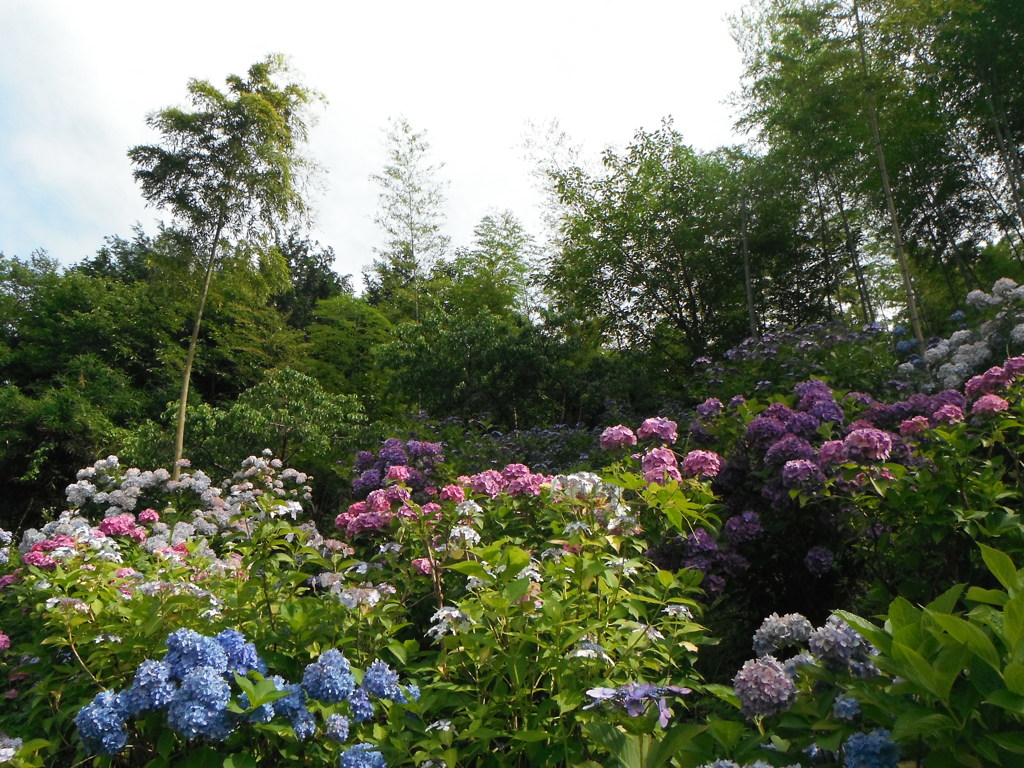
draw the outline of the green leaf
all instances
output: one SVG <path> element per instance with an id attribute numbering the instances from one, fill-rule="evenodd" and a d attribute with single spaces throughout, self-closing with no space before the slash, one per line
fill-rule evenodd
<path id="1" fill-rule="evenodd" d="M 1024 695 L 1024 664 L 1018 663 L 1009 663 L 1003 671 L 1003 675 L 1007 688 L 1015 694 Z"/>
<path id="2" fill-rule="evenodd" d="M 474 560 L 466 560 L 448 564 L 446 568 L 472 577 L 491 582 L 493 578 L 482 564 Z"/>
<path id="3" fill-rule="evenodd" d="M 227 757 L 223 762 L 223 768 L 255 768 L 258 764 L 257 760 L 252 755 L 246 754 L 238 754 Z"/>
<path id="4" fill-rule="evenodd" d="M 1000 656 L 991 640 L 981 628 L 961 618 L 947 614 L 936 613 L 927 608 L 926 613 L 944 630 L 957 641 L 964 644 L 976 655 L 995 669 L 999 670 L 1001 666 Z"/>
<path id="5" fill-rule="evenodd" d="M 1008 645 L 1011 650 L 1019 649 L 1024 641 L 1024 592 L 1016 595 L 1005 604 L 1003 616 L 1004 622 L 1004 629 Z"/>
<path id="6" fill-rule="evenodd" d="M 992 734 L 988 734 L 987 738 L 993 741 L 1000 747 L 1016 754 L 1024 754 L 1024 733 L 1017 731 Z"/>
<path id="7" fill-rule="evenodd" d="M 1004 689 L 993 691 L 993 692 L 985 698 L 986 702 L 992 704 L 1017 715 L 1024 716 L 1024 696 L 1023 696 Z"/>
<path id="8" fill-rule="evenodd" d="M 916 708 L 900 714 L 893 727 L 893 737 L 897 740 L 909 739 L 926 736 L 934 736 L 945 731 L 954 731 L 958 729 L 957 724 L 947 715 L 936 713 L 931 709 L 921 708 Z"/>
<path id="9" fill-rule="evenodd" d="M 513 734 L 513 739 L 526 742 L 535 742 L 547 740 L 551 737 L 546 731 L 532 730 L 525 730 L 521 731 L 518 731 Z"/>
<path id="10" fill-rule="evenodd" d="M 972 601 L 989 605 L 1002 606 L 1007 602 L 1008 596 L 1004 591 L 992 589 L 984 589 L 977 587 L 970 587 L 967 592 L 966 599 Z"/>
<path id="11" fill-rule="evenodd" d="M 1008 591 L 1015 591 L 1018 580 L 1018 574 L 1012 560 L 1006 553 L 979 543 L 983 559 L 991 572 Z"/>

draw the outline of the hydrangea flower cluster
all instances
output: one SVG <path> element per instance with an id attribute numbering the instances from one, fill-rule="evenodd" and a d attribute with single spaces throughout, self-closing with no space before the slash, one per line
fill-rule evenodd
<path id="1" fill-rule="evenodd" d="M 879 674 L 872 658 L 878 651 L 836 615 L 830 616 L 824 626 L 815 629 L 803 615 L 793 613 L 782 616 L 773 614 L 766 618 L 753 636 L 753 648 L 758 658 L 746 662 L 734 678 L 734 689 L 740 700 L 742 713 L 751 718 L 774 715 L 786 710 L 797 697 L 796 684 L 800 667 L 808 665 L 819 665 L 835 672 L 846 672 L 862 678 Z M 856 700 L 839 697 L 835 703 L 836 718 L 850 720 L 860 711 Z M 780 661 L 777 655 L 786 650 L 790 651 L 789 657 Z"/>
<path id="2" fill-rule="evenodd" d="M 843 763 L 846 768 L 897 768 L 899 757 L 899 748 L 891 738 L 889 731 L 885 729 L 875 729 L 868 733 L 857 733 L 849 737 L 843 745 Z"/>
<path id="3" fill-rule="evenodd" d="M 348 661 L 340 651 L 329 648 L 304 669 L 301 685 L 290 683 L 278 676 L 267 677 L 285 696 L 251 709 L 247 694 L 239 694 L 238 704 L 249 713 L 241 716 L 229 710 L 234 674 L 266 676 L 267 667 L 252 644 L 236 631 L 229 629 L 212 638 L 184 628 L 167 636 L 167 650 L 163 661 L 146 660 L 140 665 L 128 690 L 101 692 L 76 715 L 75 722 L 84 747 L 90 753 L 113 756 L 125 748 L 128 739 L 127 722 L 155 711 L 165 711 L 168 726 L 183 738 L 224 741 L 247 721 L 268 723 L 279 717 L 289 722 L 298 740 L 310 739 L 317 731 L 317 722 L 306 703 L 311 699 L 332 706 L 347 702 L 353 721 L 364 722 L 374 716 L 374 699 L 404 704 L 420 697 L 416 685 L 400 685 L 399 675 L 384 662 L 376 659 L 365 672 L 361 686 L 357 686 Z M 342 743 L 349 737 L 349 718 L 331 712 L 324 725 L 330 738 Z M 375 761 L 371 747 L 349 749 L 354 766 L 361 759 Z"/>
<path id="4" fill-rule="evenodd" d="M 634 682 L 615 688 L 600 687 L 591 689 L 585 693 L 594 700 L 582 708 L 589 709 L 603 705 L 607 705 L 624 709 L 630 717 L 638 717 L 645 714 L 650 703 L 656 704 L 661 727 L 667 727 L 671 717 L 671 711 L 666 700 L 671 696 L 678 697 L 691 693 L 690 689 L 685 687 Z"/>
<path id="5" fill-rule="evenodd" d="M 403 481 L 415 492 L 423 491 L 427 484 L 434 467 L 445 460 L 441 444 L 427 441 L 408 440 L 404 444 L 399 438 L 387 438 L 376 455 L 369 451 L 359 451 L 355 457 L 354 470 L 357 476 L 352 485 L 353 493 L 357 499 L 364 499 L 370 492 L 384 487 L 391 467 L 398 466 L 407 467 L 408 473 Z"/>

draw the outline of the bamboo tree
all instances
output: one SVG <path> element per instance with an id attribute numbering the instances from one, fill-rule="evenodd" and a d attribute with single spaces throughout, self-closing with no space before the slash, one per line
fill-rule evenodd
<path id="1" fill-rule="evenodd" d="M 177 479 L 184 450 L 184 437 L 190 380 L 204 312 L 218 262 L 228 252 L 243 247 L 253 254 L 265 253 L 286 222 L 307 210 L 301 194 L 304 172 L 310 166 L 298 150 L 307 137 L 307 107 L 317 94 L 297 84 L 278 85 L 273 78 L 288 71 L 282 56 L 272 56 L 250 67 L 246 77 L 228 76 L 226 93 L 205 81 L 191 80 L 187 88 L 194 112 L 171 106 L 150 116 L 146 122 L 161 135 L 161 144 L 135 146 L 128 152 L 147 203 L 159 209 L 168 210 L 190 246 L 192 259 L 200 259 L 203 275 L 183 369 L 175 435 L 173 477 Z"/>

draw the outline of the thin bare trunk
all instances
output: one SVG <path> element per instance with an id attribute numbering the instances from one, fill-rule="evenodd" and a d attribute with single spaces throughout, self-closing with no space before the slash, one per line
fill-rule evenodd
<path id="1" fill-rule="evenodd" d="M 866 83 L 865 94 L 867 104 L 869 121 L 874 141 L 882 183 L 890 220 L 896 258 L 901 272 L 911 324 L 921 353 L 927 348 L 905 253 L 901 229 L 899 223 L 882 141 L 873 91 L 870 83 Z M 857 41 L 863 76 L 868 78 L 868 69 L 863 30 L 858 3 L 854 0 L 853 7 L 857 31 Z"/>
<path id="2" fill-rule="evenodd" d="M 172 470 L 172 481 L 178 481 L 180 474 L 180 467 L 184 451 L 184 437 L 190 380 L 202 318 L 209 291 L 216 258 L 218 244 L 224 223 L 222 218 L 217 225 L 211 247 L 188 348 L 182 376 L 182 384 L 178 407 L 174 449 L 174 460 Z"/>
<path id="3" fill-rule="evenodd" d="M 753 282 L 748 239 L 748 196 L 744 194 L 742 202 L 741 246 L 743 256 L 746 298 L 751 337 L 755 339 L 759 338 L 758 324 L 754 301 Z"/>

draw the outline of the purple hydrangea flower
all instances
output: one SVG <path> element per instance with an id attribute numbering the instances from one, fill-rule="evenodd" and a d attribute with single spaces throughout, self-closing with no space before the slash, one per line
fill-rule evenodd
<path id="1" fill-rule="evenodd" d="M 724 532 L 727 539 L 734 545 L 748 543 L 758 538 L 763 532 L 758 514 L 754 511 L 748 510 L 727 520 L 724 526 Z"/>
<path id="2" fill-rule="evenodd" d="M 840 618 L 832 614 L 828 619 L 825 625 L 812 632 L 808 640 L 809 649 L 813 656 L 827 668 L 838 671 L 850 668 L 852 661 L 868 661 L 874 649 L 867 641 Z"/>
<path id="3" fill-rule="evenodd" d="M 764 656 L 746 662 L 734 678 L 734 690 L 740 701 L 742 713 L 749 718 L 776 715 L 789 708 L 796 697 L 796 689 L 792 680 L 785 672 L 781 664 L 773 656 Z"/>
<path id="4" fill-rule="evenodd" d="M 850 432 L 843 441 L 847 454 L 852 458 L 875 461 L 879 460 L 883 461 L 888 458 L 893 446 L 892 438 L 887 432 L 873 428 L 859 428 Z"/>
<path id="5" fill-rule="evenodd" d="M 804 559 L 804 563 L 809 572 L 817 576 L 822 576 L 831 570 L 835 561 L 835 556 L 833 552 L 827 548 L 822 546 L 815 546 L 808 551 Z"/>
<path id="6" fill-rule="evenodd" d="M 765 463 L 774 466 L 782 466 L 788 461 L 796 459 L 812 459 L 815 455 L 815 450 L 807 440 L 791 433 L 787 433 L 769 447 L 765 454 Z"/>
<path id="7" fill-rule="evenodd" d="M 813 490 L 823 487 L 825 478 L 818 466 L 814 462 L 807 459 L 795 459 L 786 462 L 781 469 L 782 484 L 788 489 L 800 489 Z"/>

